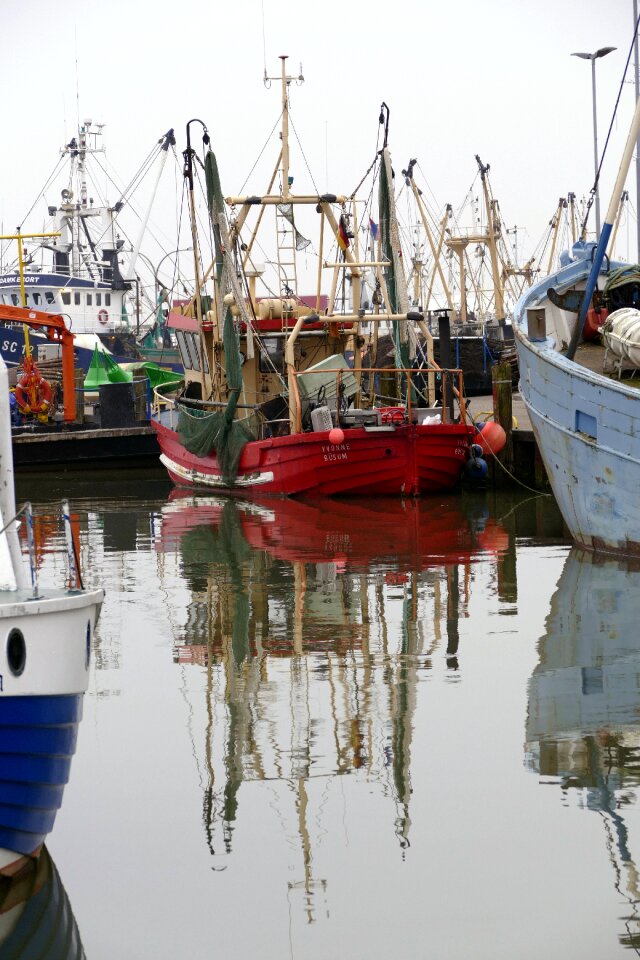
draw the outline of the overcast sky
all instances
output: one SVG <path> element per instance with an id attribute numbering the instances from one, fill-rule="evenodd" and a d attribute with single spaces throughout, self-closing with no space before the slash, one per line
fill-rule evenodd
<path id="1" fill-rule="evenodd" d="M 278 72 L 281 52 L 289 54 L 292 73 L 302 65 L 306 83 L 292 92 L 292 117 L 318 189 L 350 193 L 374 157 L 380 101 L 385 100 L 391 111 L 390 145 L 396 170 L 417 156 L 422 176 L 440 203 L 459 204 L 476 176 L 475 153 L 491 166 L 491 183 L 508 225 L 524 228 L 518 240 L 523 250 L 535 247 L 561 195 L 587 193 L 593 181 L 591 65 L 569 54 L 610 45 L 619 49 L 597 63 L 599 139 L 603 146 L 633 32 L 633 0 L 510 0 L 384 3 L 237 0 L 233 3 L 155 0 L 70 1 L 55 6 L 47 0 L 2 0 L 3 50 L 0 66 L 4 103 L 0 160 L 0 216 L 5 232 L 42 228 L 44 200 L 29 221 L 22 220 L 55 165 L 60 146 L 72 136 L 78 115 L 104 123 L 110 165 L 127 182 L 166 128 L 175 126 L 179 153 L 185 146 L 185 121 L 198 116 L 207 123 L 219 158 L 224 194 L 238 192 L 279 114 L 278 89 L 265 90 L 262 79 L 265 60 L 270 75 Z M 633 109 L 633 83 L 626 84 L 600 192 L 603 218 Z M 169 250 L 177 228 L 173 192 L 180 175 L 173 170 L 166 179 L 153 223 L 164 232 Z M 291 167 L 300 193 L 312 185 L 294 142 Z M 246 188 L 252 192 L 266 189 L 261 177 Z M 631 198 L 636 207 L 634 173 Z"/>

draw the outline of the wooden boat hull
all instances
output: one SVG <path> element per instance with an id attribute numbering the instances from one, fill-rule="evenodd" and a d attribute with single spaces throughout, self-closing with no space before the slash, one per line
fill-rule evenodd
<path id="1" fill-rule="evenodd" d="M 520 392 L 529 413 L 533 429 L 555 498 L 573 539 L 587 549 L 633 556 L 640 556 L 640 402 L 637 390 L 586 369 L 557 352 L 554 337 L 550 336 L 537 340 L 529 337 L 527 331 L 527 308 L 545 306 L 549 321 L 560 321 L 545 297 L 549 286 L 561 291 L 585 280 L 591 264 L 587 260 L 574 264 L 532 288 L 518 303 L 515 316 L 516 338 L 520 369 Z"/>
<path id="2" fill-rule="evenodd" d="M 235 485 L 227 489 L 264 494 L 292 495 L 303 494 L 403 495 L 410 496 L 451 490 L 458 481 L 467 458 L 475 429 L 464 424 L 435 424 L 391 426 L 382 430 L 352 429 L 344 431 L 344 442 L 337 444 L 330 443 L 328 432 L 315 432 L 251 442 L 244 448 Z M 161 459 L 175 484 L 182 487 L 225 489 L 215 454 L 202 458 L 189 453 L 181 443 L 177 432 L 158 422 L 153 422 L 161 450 Z"/>

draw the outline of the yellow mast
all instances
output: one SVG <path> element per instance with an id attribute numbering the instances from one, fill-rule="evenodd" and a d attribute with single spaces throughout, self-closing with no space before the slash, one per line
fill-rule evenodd
<path id="1" fill-rule="evenodd" d="M 560 224 L 562 217 L 562 211 L 567 205 L 565 198 L 559 197 L 558 207 L 557 207 L 551 222 L 553 229 L 552 243 L 549 260 L 547 268 L 547 274 L 551 274 L 552 270 Z"/>
<path id="2" fill-rule="evenodd" d="M 412 176 L 410 183 L 426 236 L 434 259 L 435 269 L 438 273 L 447 301 L 448 307 L 454 317 L 455 315 L 455 310 L 452 297 L 440 263 L 440 254 L 442 245 L 443 231 L 441 231 L 441 236 L 438 243 L 437 249 L 430 229 L 423 202 L 418 189 Z M 445 217 L 448 219 L 450 208 L 447 204 Z M 431 292 L 431 287 L 429 290 L 429 297 Z"/>
<path id="3" fill-rule="evenodd" d="M 496 320 L 504 320 L 504 299 L 502 287 L 500 280 L 496 241 L 500 233 L 500 227 L 494 200 L 490 198 L 488 179 L 489 165 L 483 165 L 478 155 L 475 156 L 480 170 L 487 219 L 488 237 L 488 243 L 491 261 L 494 288 Z"/>
<path id="4" fill-rule="evenodd" d="M 617 234 L 620 223 L 625 203 L 628 202 L 629 194 L 625 189 L 621 195 L 617 211 L 616 218 L 612 233 L 608 247 L 608 252 L 609 256 L 613 256 Z"/>
<path id="5" fill-rule="evenodd" d="M 26 309 L 26 297 L 24 277 L 24 268 L 23 241 L 27 239 L 57 237 L 61 236 L 59 232 L 54 232 L 31 234 L 22 234 L 19 229 L 16 234 L 10 235 L 0 235 L 0 240 L 17 240 L 19 269 L 21 300 L 21 306 Z M 31 353 L 28 325 L 24 324 L 25 356 L 30 359 Z"/>

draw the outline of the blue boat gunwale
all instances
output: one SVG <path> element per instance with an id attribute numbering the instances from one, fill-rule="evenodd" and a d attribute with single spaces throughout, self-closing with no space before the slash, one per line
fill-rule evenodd
<path id="1" fill-rule="evenodd" d="M 587 279 L 591 268 L 591 260 L 581 257 L 565 266 L 555 273 L 545 277 L 526 291 L 517 302 L 514 309 L 513 326 L 515 335 L 528 349 L 546 362 L 550 362 L 591 386 L 602 385 L 625 398 L 637 395 L 637 391 L 602 373 L 584 368 L 580 363 L 568 358 L 558 350 L 555 338 L 549 335 L 543 340 L 532 341 L 527 334 L 527 319 L 526 310 L 534 306 L 542 306 L 544 301 L 548 301 L 548 291 L 551 287 L 561 293 L 571 289 L 576 283 Z M 606 270 L 600 272 L 599 277 L 606 277 L 609 272 L 625 265 L 617 262 L 611 262 Z"/>

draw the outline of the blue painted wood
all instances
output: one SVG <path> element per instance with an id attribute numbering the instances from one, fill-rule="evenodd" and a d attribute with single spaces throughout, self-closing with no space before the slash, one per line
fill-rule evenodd
<path id="1" fill-rule="evenodd" d="M 0 847 L 29 855 L 39 847 L 53 827 L 56 814 L 61 802 L 64 786 L 68 780 L 72 758 L 75 751 L 78 725 L 82 714 L 82 694 L 60 696 L 0 697 Z"/>
<path id="2" fill-rule="evenodd" d="M 552 277 L 548 277 L 532 287 L 517 303 L 514 318 L 515 336 L 520 368 L 520 392 L 527 407 L 543 461 L 555 496 L 565 521 L 576 542 L 590 549 L 634 555 L 640 554 L 640 396 L 637 390 L 584 368 L 557 352 L 553 338 L 532 342 L 527 335 L 527 310 L 532 307 L 551 307 L 546 293 L 551 286 L 561 292 L 587 280 L 591 266 L 588 247 L 583 247 L 583 256 L 571 262 Z M 591 436 L 587 425 L 597 422 L 597 440 Z M 599 279 L 607 279 L 604 270 Z"/>

